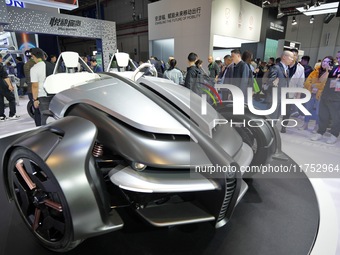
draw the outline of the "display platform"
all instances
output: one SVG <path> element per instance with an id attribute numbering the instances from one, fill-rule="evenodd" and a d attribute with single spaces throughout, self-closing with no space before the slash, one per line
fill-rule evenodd
<path id="1" fill-rule="evenodd" d="M 97 254 L 103 255 L 110 254 L 125 255 L 132 254 L 147 255 L 158 254 L 204 254 L 253 255 L 258 254 L 265 255 L 274 254 L 281 255 L 293 254 L 301 255 L 308 254 L 312 248 L 318 231 L 319 215 L 319 208 L 313 188 L 307 177 L 302 173 L 295 173 L 284 179 L 280 178 L 272 179 L 255 177 L 246 180 L 250 188 L 238 205 L 230 222 L 225 226 L 219 229 L 214 229 L 212 225 L 206 223 L 166 228 L 158 228 L 150 227 L 134 214 L 125 209 L 123 214 L 125 223 L 125 228 L 119 231 L 85 240 L 82 244 L 72 251 L 64 254 L 76 255 Z M 39 245 L 21 219 L 13 203 L 8 203 L 2 184 L 0 194 L 0 255 L 17 255 L 22 254 L 31 255 L 58 254 L 47 250 Z"/>

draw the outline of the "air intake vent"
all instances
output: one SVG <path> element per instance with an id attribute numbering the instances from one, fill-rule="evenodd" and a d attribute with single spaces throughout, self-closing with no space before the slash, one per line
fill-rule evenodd
<path id="1" fill-rule="evenodd" d="M 236 187 L 236 179 L 234 178 L 230 179 L 226 179 L 226 191 L 224 201 L 218 218 L 217 221 L 218 222 L 224 219 L 226 213 L 233 195 Z"/>

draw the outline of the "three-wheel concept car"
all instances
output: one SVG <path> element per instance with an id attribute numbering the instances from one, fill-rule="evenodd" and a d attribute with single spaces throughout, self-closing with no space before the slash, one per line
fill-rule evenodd
<path id="1" fill-rule="evenodd" d="M 72 68 L 80 68 L 78 54 L 67 52 L 61 54 L 66 73 L 55 73 L 46 79 L 45 90 L 53 96 L 49 114 L 55 119 L 45 126 L 2 137 L 0 144 L 1 167 L 9 199 L 14 201 L 24 221 L 41 244 L 51 250 L 61 252 L 72 249 L 87 238 L 123 228 L 125 224 L 118 212 L 119 207 L 129 207 L 144 221 L 156 227 L 161 227 L 204 222 L 210 222 L 218 228 L 228 222 L 236 205 L 247 190 L 247 185 L 242 179 L 241 166 L 265 164 L 280 145 L 276 129 L 266 124 L 260 127 L 233 127 L 219 124 L 215 120 L 232 118 L 232 108 L 226 103 L 217 110 L 210 105 L 206 105 L 206 112 L 202 113 L 202 98 L 187 89 L 168 80 L 141 74 L 141 68 L 130 72 L 97 74 L 90 72 L 71 72 Z M 237 116 L 248 120 L 255 117 L 247 110 L 245 116 Z"/>

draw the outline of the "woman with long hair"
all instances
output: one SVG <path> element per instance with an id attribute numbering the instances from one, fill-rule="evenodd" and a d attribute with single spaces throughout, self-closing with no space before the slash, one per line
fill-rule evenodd
<path id="1" fill-rule="evenodd" d="M 175 59 L 171 59 L 169 63 L 169 69 L 164 72 L 164 78 L 166 78 L 172 80 L 174 83 L 179 84 L 183 84 L 183 80 L 184 81 L 182 72 L 178 69 L 176 67 L 177 61 Z"/>
<path id="2" fill-rule="evenodd" d="M 319 119 L 318 115 L 319 109 L 320 98 L 326 82 L 328 78 L 322 79 L 323 81 L 322 83 L 319 79 L 324 76 L 328 76 L 327 67 L 328 69 L 330 65 L 332 68 L 334 64 L 334 60 L 332 56 L 327 56 L 322 59 L 321 65 L 312 71 L 306 80 L 304 84 L 304 88 L 308 89 L 311 93 L 311 99 L 306 103 L 305 108 L 313 115 L 305 116 L 304 120 L 304 124 L 298 129 L 303 130 L 308 130 L 308 124 L 311 119 L 315 119 L 315 126 L 312 132 L 315 133 L 318 129 Z"/>

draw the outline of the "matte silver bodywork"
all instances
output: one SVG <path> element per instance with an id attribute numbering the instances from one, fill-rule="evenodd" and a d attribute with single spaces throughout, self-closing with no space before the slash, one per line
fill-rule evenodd
<path id="1" fill-rule="evenodd" d="M 51 102 L 50 107 L 55 115 L 55 116 L 59 118 L 63 117 L 66 111 L 71 105 L 79 103 L 85 103 L 91 105 L 136 128 L 149 132 L 161 133 L 182 134 L 189 135 L 189 131 L 182 126 L 168 114 L 156 104 L 122 81 L 118 79 L 114 79 L 107 77 L 93 83 L 66 90 L 56 95 Z"/>
<path id="2" fill-rule="evenodd" d="M 199 144 L 193 141 L 190 141 L 189 136 L 168 135 L 145 132 L 141 132 L 133 127 L 128 126 L 113 118 L 108 118 L 106 113 L 89 106 L 80 105 L 69 111 L 68 115 L 79 116 L 88 119 L 94 123 L 100 131 L 98 135 L 98 139 L 101 143 L 122 155 L 129 160 L 139 162 L 153 167 L 166 168 L 188 168 L 192 165 L 209 165 L 211 162 Z M 225 125 L 226 126 L 217 126 L 213 130 L 211 139 L 224 149 L 226 153 L 237 158 L 241 150 L 243 143 L 241 138 L 235 130 Z M 248 163 L 241 159 L 240 163 Z M 252 158 L 252 152 L 247 156 Z"/>
<path id="3" fill-rule="evenodd" d="M 80 104 L 90 105 L 98 111 L 82 107 L 72 115 L 80 116 L 89 119 L 103 131 L 100 135 L 105 136 L 105 143 L 113 146 L 120 154 L 129 159 L 155 167 L 172 168 L 187 168 L 191 165 L 210 165 L 210 161 L 200 146 L 196 143 L 197 139 L 192 134 L 190 128 L 185 128 L 163 109 L 154 102 L 119 79 L 103 75 L 102 79 L 91 84 L 87 84 L 67 90 L 56 95 L 51 102 L 50 109 L 58 118 L 62 118 L 72 106 Z M 186 88 L 176 85 L 168 80 L 150 77 L 145 78 L 141 77 L 138 82 L 155 90 L 172 102 L 195 122 L 200 129 L 222 147 L 226 153 L 236 158 L 243 145 L 242 140 L 236 131 L 228 125 L 214 126 L 214 119 L 224 119 L 211 106 L 207 104 L 207 115 L 201 115 L 201 98 Z M 178 140 L 174 138 L 164 139 L 157 139 L 158 134 L 182 135 L 190 137 L 192 142 Z M 157 138 L 151 139 L 134 131 L 135 128 L 152 135 Z M 239 164 L 248 164 L 253 154 L 249 153 L 247 160 L 240 160 Z M 114 119 L 121 121 L 134 128 L 129 129 Z M 143 150 L 131 150 L 131 143 L 136 148 L 143 148 Z M 114 116 L 113 120 L 108 119 L 106 115 Z"/>
<path id="4" fill-rule="evenodd" d="M 138 172 L 134 170 L 130 167 L 127 167 L 123 169 L 114 169 L 110 171 L 109 175 L 112 182 L 116 185 L 123 189 L 137 192 L 148 193 L 165 193 L 194 192 L 205 191 L 218 189 L 219 187 L 216 183 L 211 180 L 206 178 L 199 174 L 194 176 L 189 172 L 163 171 L 165 170 L 155 171 L 148 171 Z"/>
<path id="5" fill-rule="evenodd" d="M 90 122 L 84 119 L 76 117 L 68 117 L 56 122 L 55 122 L 43 131 L 41 129 L 39 133 L 29 133 L 25 136 L 14 143 L 13 147 L 23 147 L 29 149 L 45 160 L 48 167 L 49 167 L 63 192 L 66 199 L 70 213 L 72 217 L 74 239 L 77 240 L 123 228 L 123 223 L 117 212 L 113 211 L 110 215 L 106 215 L 100 210 L 104 210 L 103 206 L 99 204 L 99 201 L 95 194 L 96 193 L 91 180 L 88 167 L 93 167 L 88 162 L 97 132 L 96 127 Z"/>
<path id="6" fill-rule="evenodd" d="M 94 82 L 63 91 L 55 96 L 51 102 L 50 107 L 57 118 L 63 117 L 67 109 L 72 105 L 80 103 L 85 103 L 93 106 L 130 125 L 143 131 L 166 134 L 175 134 L 190 135 L 190 132 L 181 125 L 166 112 L 151 100 L 143 95 L 121 80 L 103 75 L 101 79 Z M 186 88 L 174 84 L 164 79 L 154 78 L 150 77 L 146 78 L 141 77 L 138 81 L 156 89 L 160 93 L 167 97 L 171 101 L 179 107 L 198 124 L 202 130 L 211 136 L 212 129 L 214 124 L 214 119 L 222 118 L 209 104 L 207 107 L 207 114 L 202 116 L 201 112 L 202 104 L 201 98 Z"/>
<path id="7" fill-rule="evenodd" d="M 152 224 L 162 226 L 216 220 L 221 225 L 226 222 L 225 218 L 230 216 L 235 205 L 239 199 L 238 195 L 243 194 L 248 187 L 244 184 L 241 192 L 241 177 L 239 173 L 227 177 L 225 172 L 219 176 L 201 176 L 192 180 L 189 172 L 181 173 L 175 170 L 188 170 L 195 165 L 249 165 L 253 156 L 251 148 L 243 142 L 236 130 L 227 125 L 214 125 L 214 119 L 224 118 L 207 104 L 207 115 L 201 115 L 202 103 L 201 98 L 186 88 L 174 84 L 166 80 L 151 77 L 138 79 L 137 85 L 118 77 L 103 74 L 101 79 L 69 89 L 55 95 L 50 105 L 50 110 L 58 120 L 44 127 L 6 141 L 7 145 L 0 148 L 4 155 L 1 162 L 4 167 L 13 148 L 20 146 L 30 149 L 42 158 L 53 173 L 66 197 L 73 222 L 74 239 L 77 240 L 119 229 L 124 224 L 115 210 L 107 213 L 99 195 L 100 184 L 94 184 L 96 176 L 92 174 L 94 167 L 91 151 L 96 140 L 128 161 L 144 163 L 155 168 L 154 171 L 138 173 L 129 166 L 122 168 L 113 168 L 108 175 L 112 183 L 124 190 L 140 193 L 170 193 L 201 192 L 199 197 L 205 205 L 213 204 L 207 212 L 186 203 L 179 207 L 178 212 L 182 209 L 188 213 L 193 212 L 190 217 L 183 217 L 179 220 L 155 220 L 149 219 Z M 145 218 L 156 218 L 158 210 L 152 209 L 138 212 Z M 154 92 L 147 96 L 142 92 L 145 88 Z M 140 86 L 144 88 L 139 90 L 132 86 Z M 69 117 L 74 115 L 79 117 Z"/>

